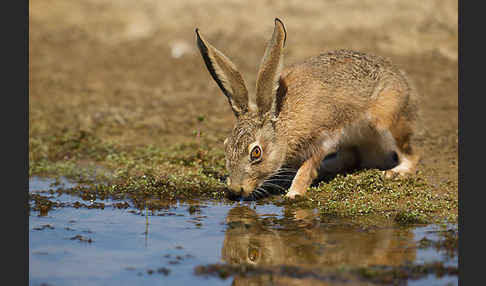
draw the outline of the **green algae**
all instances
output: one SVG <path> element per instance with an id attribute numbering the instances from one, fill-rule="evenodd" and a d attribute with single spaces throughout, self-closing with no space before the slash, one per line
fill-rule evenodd
<path id="1" fill-rule="evenodd" d="M 449 189 L 446 193 L 440 194 L 434 192 L 434 188 L 421 173 L 401 178 L 387 179 L 380 170 L 371 169 L 358 171 L 354 173 L 345 175 L 339 174 L 329 182 L 322 182 L 316 187 L 311 188 L 308 193 L 309 200 L 317 206 L 322 215 L 339 216 L 343 217 L 350 216 L 359 216 L 371 214 L 380 214 L 393 219 L 399 224 L 422 224 L 445 221 L 454 222 L 454 217 L 450 216 L 451 210 L 457 209 L 457 196 L 454 196 L 454 189 Z"/>

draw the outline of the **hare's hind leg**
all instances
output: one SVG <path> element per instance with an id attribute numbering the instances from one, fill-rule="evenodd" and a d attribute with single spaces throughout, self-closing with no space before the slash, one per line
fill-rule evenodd
<path id="1" fill-rule="evenodd" d="M 358 145 L 358 149 L 360 160 L 360 167 L 364 169 L 374 169 L 387 170 L 398 166 L 400 161 L 400 157 L 396 143 L 394 138 L 389 130 L 382 130 L 380 131 L 376 131 L 370 134 L 369 137 Z"/>
<path id="2" fill-rule="evenodd" d="M 384 171 L 385 177 L 392 177 L 396 175 L 404 175 L 412 173 L 415 169 L 416 164 L 418 160 L 418 156 L 414 153 L 412 151 L 409 141 L 410 137 L 404 137 L 402 133 L 397 133 L 390 130 L 383 130 L 378 132 L 374 140 L 370 140 L 359 145 L 359 154 L 361 161 L 361 168 L 376 168 Z"/>
<path id="3" fill-rule="evenodd" d="M 376 100 L 369 110 L 368 117 L 371 124 L 375 129 L 379 136 L 376 137 L 377 148 L 371 148 L 373 151 L 380 150 L 384 151 L 385 164 L 382 166 L 374 166 L 386 171 L 385 176 L 389 177 L 397 175 L 404 175 L 414 172 L 419 157 L 412 148 L 410 140 L 413 133 L 413 123 L 415 119 L 416 107 L 412 94 L 398 84 L 384 88 L 376 95 Z M 369 152 L 362 152 L 364 156 L 369 158 L 377 153 Z M 390 167 L 390 163 L 395 164 Z"/>
<path id="4" fill-rule="evenodd" d="M 399 164 L 390 170 L 385 171 L 385 177 L 392 177 L 396 175 L 404 175 L 409 174 L 415 171 L 418 162 L 420 157 L 416 152 L 412 146 L 411 141 L 412 130 L 409 123 L 405 118 L 401 118 L 397 123 L 397 124 L 391 127 L 390 131 L 394 139 L 399 160 Z"/>

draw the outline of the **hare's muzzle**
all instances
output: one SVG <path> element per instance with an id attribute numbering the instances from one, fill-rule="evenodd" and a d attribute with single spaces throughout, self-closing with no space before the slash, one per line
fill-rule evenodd
<path id="1" fill-rule="evenodd" d="M 244 189 L 242 185 L 228 184 L 228 189 L 233 193 L 236 195 L 242 195 L 244 193 Z"/>
<path id="2" fill-rule="evenodd" d="M 234 194 L 240 196 L 247 196 L 252 192 L 253 188 L 253 187 L 248 184 L 244 182 L 236 182 L 228 177 L 227 181 L 228 189 Z"/>

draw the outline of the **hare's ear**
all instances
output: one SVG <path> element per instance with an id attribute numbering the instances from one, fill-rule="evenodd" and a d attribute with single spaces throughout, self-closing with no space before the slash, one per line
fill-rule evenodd
<path id="1" fill-rule="evenodd" d="M 286 32 L 283 24 L 277 17 L 275 20 L 275 25 L 272 37 L 268 43 L 258 71 L 256 87 L 256 100 L 258 111 L 261 116 L 268 112 L 275 112 L 276 104 L 276 95 L 279 84 L 280 75 L 283 65 L 283 50 L 286 38 Z"/>
<path id="2" fill-rule="evenodd" d="M 233 111 L 237 117 L 248 110 L 248 93 L 245 82 L 241 75 L 237 70 L 235 65 L 222 53 L 207 42 L 201 35 L 198 29 L 196 29 L 197 41 L 198 48 L 211 75 L 221 89 L 228 100 Z"/>

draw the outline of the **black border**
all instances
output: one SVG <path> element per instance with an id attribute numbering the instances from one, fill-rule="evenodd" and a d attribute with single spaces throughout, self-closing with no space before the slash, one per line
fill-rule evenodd
<path id="1" fill-rule="evenodd" d="M 4 195 L 2 211 L 3 217 L 2 237 L 3 247 L 6 251 L 3 256 L 5 264 L 2 268 L 2 284 L 29 285 L 29 247 L 28 192 L 29 177 L 28 168 L 29 109 L 29 0 L 24 1 L 11 1 L 5 2 L 2 8 L 3 14 L 1 28 L 4 36 L 2 40 L 2 86 L 2 121 L 3 125 L 2 132 L 2 150 L 7 160 L 2 162 L 4 169 L 2 173 L 3 185 L 2 191 Z M 12 204 L 11 198 L 16 202 Z"/>
<path id="2" fill-rule="evenodd" d="M 28 285 L 29 278 L 28 207 L 28 159 L 29 119 L 29 0 L 24 1 L 10 1 L 5 3 L 16 4 L 15 9 L 3 9 L 5 14 L 3 19 L 13 20 L 11 25 L 3 25 L 4 35 L 7 35 L 2 42 L 3 58 L 6 65 L 3 65 L 4 101 L 2 114 L 4 130 L 3 150 L 7 156 L 6 169 L 3 173 L 8 182 L 2 191 L 13 194 L 18 203 L 12 204 L 5 202 L 9 208 L 3 210 L 5 224 L 3 230 L 4 248 L 7 248 L 6 263 L 2 270 L 4 274 L 3 281 L 13 281 L 17 285 Z M 484 81 L 483 71 L 478 67 L 473 67 L 473 63 L 479 64 L 483 61 L 482 56 L 484 50 L 481 45 L 484 23 L 480 15 L 474 16 L 472 11 L 482 12 L 479 5 L 475 10 L 471 4 L 480 2 L 468 1 L 469 9 L 466 13 L 464 1 L 458 0 L 458 45 L 458 68 L 459 162 L 459 254 L 459 285 L 473 285 L 482 280 L 475 277 L 481 270 L 482 263 L 473 256 L 473 252 L 480 256 L 481 251 L 474 251 L 473 247 L 480 247 L 482 222 L 481 203 L 482 187 L 473 180 L 483 176 L 483 169 L 474 165 L 480 164 L 481 158 L 474 156 L 473 152 L 481 154 L 482 140 L 481 140 L 483 120 L 480 115 L 484 112 L 480 103 L 476 104 L 470 100 L 482 100 L 484 91 L 480 86 L 472 86 L 471 83 Z M 464 38 L 468 31 L 470 35 L 476 35 L 476 39 L 470 36 L 470 43 L 464 53 Z M 465 229 L 465 218 L 468 211 L 468 215 L 469 235 Z M 10 104 L 13 99 L 15 107 Z M 478 140 L 471 140 L 473 136 Z M 469 133 L 470 140 L 466 139 Z M 477 201 L 476 205 L 471 203 Z M 470 164 L 468 168 L 467 160 Z"/>
<path id="3" fill-rule="evenodd" d="M 484 51 L 482 40 L 477 36 L 483 35 L 484 24 L 482 12 L 479 2 L 458 0 L 458 33 L 459 37 L 458 48 L 458 115 L 459 125 L 458 129 L 459 145 L 458 151 L 459 163 L 458 177 L 459 181 L 458 191 L 459 201 L 458 221 L 459 233 L 459 285 L 470 285 L 481 284 L 482 258 L 481 244 L 484 240 L 482 233 L 485 206 L 482 197 L 484 185 L 480 180 L 484 176 L 484 169 L 480 165 L 483 145 L 482 138 L 485 121 L 482 117 L 484 113 L 483 105 L 479 102 L 485 97 L 483 89 L 478 83 L 484 82 L 484 68 L 479 66 L 484 63 L 483 55 Z M 470 41 L 465 51 L 464 40 L 469 32 Z M 464 2 L 468 4 L 469 10 L 465 11 Z M 465 229 L 466 221 L 469 228 Z M 476 8 L 471 4 L 477 4 Z"/>
<path id="4" fill-rule="evenodd" d="M 463 219 L 464 217 L 462 212 L 463 208 L 463 197 L 462 193 L 463 179 L 462 173 L 463 167 L 462 144 L 463 140 L 462 135 L 462 130 L 463 116 L 462 109 L 463 89 L 462 84 L 463 80 L 462 69 L 462 62 L 463 58 L 462 53 L 462 40 L 463 36 L 462 25 L 463 8 L 461 0 L 458 0 L 458 141 L 459 139 L 458 154 L 459 165 L 458 172 L 458 233 L 459 231 L 458 240 L 459 243 L 458 248 L 458 266 L 459 270 L 458 281 L 458 285 L 465 285 L 464 278 L 465 274 L 463 264 L 463 257 L 464 253 L 463 248 L 464 243 L 463 236 Z"/>

